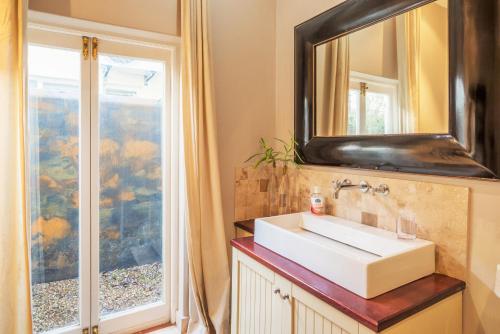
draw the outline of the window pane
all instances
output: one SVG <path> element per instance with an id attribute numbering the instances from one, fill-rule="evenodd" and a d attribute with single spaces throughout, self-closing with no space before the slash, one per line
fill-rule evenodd
<path id="1" fill-rule="evenodd" d="M 348 122 L 347 135 L 355 135 L 360 133 L 359 128 L 358 119 L 359 121 L 360 105 L 360 91 L 355 89 L 350 89 L 348 97 Z"/>
<path id="2" fill-rule="evenodd" d="M 79 157 L 80 82 L 80 53 L 73 51 L 30 45 L 28 63 L 29 74 L 28 97 L 29 184 L 30 204 L 33 313 L 33 323 L 35 333 L 79 323 Z"/>
<path id="3" fill-rule="evenodd" d="M 385 125 L 386 121 L 386 117 L 389 117 L 390 113 L 390 97 L 388 94 L 368 92 L 366 94 L 366 134 L 382 134 L 386 133 L 386 129 Z"/>
<path id="4" fill-rule="evenodd" d="M 162 251 L 163 247 L 162 164 L 162 114 L 164 102 L 164 63 L 105 55 L 99 57 L 99 98 L 100 156 L 99 160 L 100 180 L 100 308 L 101 316 L 163 300 L 163 266 Z"/>

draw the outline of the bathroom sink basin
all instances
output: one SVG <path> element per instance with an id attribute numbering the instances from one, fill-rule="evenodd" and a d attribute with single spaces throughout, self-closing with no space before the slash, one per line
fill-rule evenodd
<path id="1" fill-rule="evenodd" d="M 356 294 L 365 298 L 371 298 L 433 273 L 435 269 L 435 247 L 432 242 L 420 239 L 410 240 L 398 239 L 396 233 L 391 232 L 332 216 L 317 216 L 307 212 L 264 218 L 255 219 L 255 228 L 254 241 L 276 253 L 293 261 Z"/>

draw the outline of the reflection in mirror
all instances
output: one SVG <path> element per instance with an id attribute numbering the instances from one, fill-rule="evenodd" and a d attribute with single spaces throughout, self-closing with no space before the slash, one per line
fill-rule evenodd
<path id="1" fill-rule="evenodd" d="M 315 135 L 324 137 L 337 136 L 398 134 L 417 134 L 448 133 L 448 13 L 446 0 L 440 0 L 320 45 L 315 46 Z"/>

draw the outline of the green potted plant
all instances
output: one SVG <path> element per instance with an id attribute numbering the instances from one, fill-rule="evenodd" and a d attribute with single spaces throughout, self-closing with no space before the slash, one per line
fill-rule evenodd
<path id="1" fill-rule="evenodd" d="M 255 161 L 254 168 L 265 166 L 270 166 L 269 180 L 267 189 L 268 197 L 268 208 L 267 213 L 269 216 L 290 213 L 291 209 L 290 176 L 289 178 L 289 165 L 296 165 L 295 156 L 299 162 L 303 162 L 296 149 L 297 145 L 292 135 L 288 141 L 283 140 L 278 138 L 274 138 L 274 142 L 275 146 L 269 144 L 264 138 L 260 138 L 259 143 L 260 147 L 260 151 L 249 157 L 245 162 Z M 276 145 L 279 149 L 275 149 Z"/>

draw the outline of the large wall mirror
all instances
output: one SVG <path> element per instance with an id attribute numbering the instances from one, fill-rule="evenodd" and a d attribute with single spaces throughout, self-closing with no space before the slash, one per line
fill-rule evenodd
<path id="1" fill-rule="evenodd" d="M 333 40 L 315 46 L 315 136 L 371 135 L 428 133 L 449 133 L 448 66 L 448 19 L 447 0 L 425 5 Z"/>
<path id="2" fill-rule="evenodd" d="M 307 163 L 443 175 L 495 178 L 500 174 L 500 135 L 495 133 L 495 124 L 500 128 L 500 116 L 495 111 L 499 90 L 495 86 L 495 72 L 499 65 L 497 20 L 494 14 L 496 0 L 484 0 L 480 6 L 474 0 L 382 0 L 378 1 L 348 0 L 340 5 L 296 27 L 295 36 L 295 132 L 300 152 Z"/>

